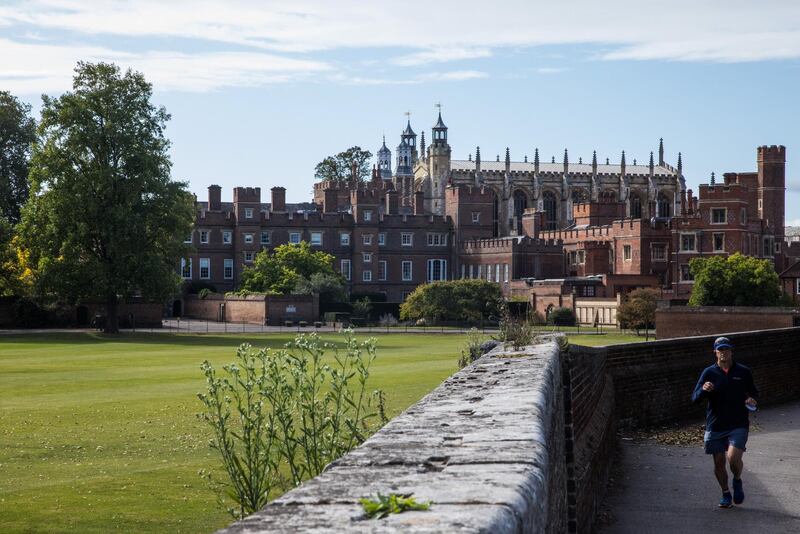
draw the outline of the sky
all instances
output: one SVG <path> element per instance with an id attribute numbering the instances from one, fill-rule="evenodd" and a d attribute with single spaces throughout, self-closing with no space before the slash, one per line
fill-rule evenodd
<path id="1" fill-rule="evenodd" d="M 800 2 L 789 0 L 675 0 L 649 3 L 638 0 L 501 1 L 282 1 L 130 0 L 122 2 L 83 0 L 0 0 L 0 90 L 10 91 L 39 111 L 42 93 L 56 96 L 69 90 L 77 61 L 108 61 L 142 72 L 154 88 L 153 102 L 172 114 L 166 133 L 172 143 L 173 178 L 185 180 L 202 201 L 210 184 L 222 185 L 224 202 L 231 199 L 234 186 L 261 186 L 263 201 L 269 201 L 269 187 L 284 185 L 290 203 L 310 200 L 316 162 L 356 144 L 375 153 L 384 134 L 394 153 L 409 112 L 414 131 L 429 135 L 440 103 L 454 159 L 466 159 L 480 145 L 483 160 L 504 154 L 507 146 L 513 160 L 520 161 L 538 147 L 542 158 L 561 161 L 566 147 L 571 161 L 590 160 L 594 149 L 600 161 L 618 162 L 624 149 L 627 161 L 646 162 L 663 137 L 666 161 L 674 166 L 681 151 L 688 188 L 709 181 L 710 173 L 756 170 L 756 146 L 778 144 L 787 146 L 787 225 L 800 225 L 800 158 L 796 158 L 800 120 Z"/>

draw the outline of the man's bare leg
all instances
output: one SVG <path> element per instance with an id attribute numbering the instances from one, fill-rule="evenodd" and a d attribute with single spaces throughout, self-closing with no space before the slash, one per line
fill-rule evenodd
<path id="1" fill-rule="evenodd" d="M 727 460 L 734 478 L 735 479 L 740 480 L 743 469 L 743 451 L 729 444 L 727 452 Z M 715 471 L 716 469 L 716 454 L 715 456 Z"/>
<path id="2" fill-rule="evenodd" d="M 728 482 L 728 477 L 726 465 L 726 453 L 713 453 L 714 467 L 714 472 L 723 492 L 729 491 Z M 729 447 L 730 452 L 731 447 Z M 741 475 L 741 470 L 739 472 Z"/>

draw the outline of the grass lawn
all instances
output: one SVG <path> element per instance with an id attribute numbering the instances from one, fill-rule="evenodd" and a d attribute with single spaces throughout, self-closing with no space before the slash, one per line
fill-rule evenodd
<path id="1" fill-rule="evenodd" d="M 93 334 L 61 334 L 0 336 L 0 532 L 210 532 L 231 522 L 196 471 L 201 468 L 217 467 L 220 461 L 208 447 L 209 432 L 194 416 L 202 407 L 195 395 L 205 386 L 199 365 L 206 358 L 217 366 L 233 361 L 237 344 L 247 341 L 256 346 L 280 346 L 291 338 L 292 334 L 240 335 L 193 335 L 139 334 L 113 339 Z M 464 335 L 378 335 L 379 353 L 372 369 L 370 389 L 385 389 L 390 417 L 410 406 L 455 371 Z"/>
<path id="2" fill-rule="evenodd" d="M 195 395 L 205 386 L 199 365 L 206 358 L 217 366 L 233 361 L 236 346 L 246 340 L 256 346 L 279 347 L 292 338 L 293 334 L 201 335 L 139 334 L 110 338 L 93 333 L 0 335 L 0 532 L 210 532 L 231 522 L 196 471 L 201 468 L 218 468 L 219 460 L 208 447 L 209 432 L 194 416 L 202 407 Z M 388 334 L 378 336 L 379 355 L 372 369 L 370 389 L 382 388 L 386 393 L 389 416 L 398 414 L 454 372 L 465 335 Z M 612 333 L 604 335 L 569 335 L 572 344 L 597 345 L 644 340 L 634 336 Z"/>

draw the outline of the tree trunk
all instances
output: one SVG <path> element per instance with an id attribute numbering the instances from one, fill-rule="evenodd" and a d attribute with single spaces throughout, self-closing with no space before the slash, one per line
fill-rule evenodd
<path id="1" fill-rule="evenodd" d="M 105 333 L 115 334 L 119 334 L 118 309 L 118 299 L 116 295 L 112 295 L 107 298 L 106 305 L 106 324 Z"/>

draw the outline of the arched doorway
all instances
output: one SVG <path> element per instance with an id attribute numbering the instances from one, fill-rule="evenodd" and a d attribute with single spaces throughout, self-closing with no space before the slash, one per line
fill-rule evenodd
<path id="1" fill-rule="evenodd" d="M 172 316 L 175 317 L 181 317 L 182 315 L 182 301 L 180 300 L 174 300 L 174 301 L 172 305 Z"/>
<path id="2" fill-rule="evenodd" d="M 542 196 L 543 209 L 545 216 L 545 220 L 544 225 L 546 230 L 555 230 L 557 227 L 557 200 L 555 194 L 551 191 L 545 191 Z"/>

